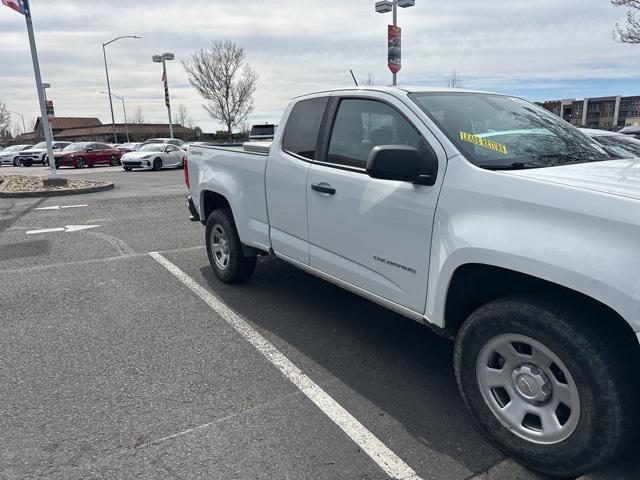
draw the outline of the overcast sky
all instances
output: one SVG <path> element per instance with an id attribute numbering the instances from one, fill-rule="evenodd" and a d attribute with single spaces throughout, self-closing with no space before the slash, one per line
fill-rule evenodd
<path id="1" fill-rule="evenodd" d="M 128 112 L 140 105 L 149 121 L 166 121 L 160 65 L 152 63 L 151 55 L 168 51 L 176 53 L 176 61 L 167 64 L 173 108 L 183 102 L 196 123 L 209 132 L 219 127 L 202 108 L 198 94 L 190 86 L 180 60 L 214 40 L 229 38 L 244 47 L 250 64 L 260 75 L 251 121 L 278 121 L 289 98 L 303 93 L 352 83 L 349 67 L 362 79 L 370 73 L 378 84 L 391 83 L 386 64 L 386 26 L 392 15 L 374 13 L 374 0 L 56 0 L 30 0 L 44 82 L 52 83 L 49 95 L 55 102 L 57 116 L 97 116 L 105 123 L 110 121 L 107 96 L 97 93 L 106 89 L 101 43 L 121 35 L 140 35 L 142 40 L 123 39 L 107 47 L 112 90 L 127 99 Z M 399 10 L 399 23 L 403 28 L 403 62 L 399 83 L 444 86 L 452 70 L 456 68 L 466 87 L 518 94 L 532 100 L 640 93 L 640 46 L 617 45 L 610 34 L 616 22 L 624 20 L 625 10 L 611 6 L 609 0 L 416 0 L 416 7 Z M 0 4 L 0 101 L 29 119 L 39 115 L 24 17 Z M 122 121 L 122 107 L 115 104 L 117 121 Z"/>

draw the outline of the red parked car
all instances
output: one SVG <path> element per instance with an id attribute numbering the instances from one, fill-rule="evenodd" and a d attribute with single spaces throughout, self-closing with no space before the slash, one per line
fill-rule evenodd
<path id="1" fill-rule="evenodd" d="M 114 166 L 119 165 L 122 153 L 117 149 L 107 144 L 94 142 L 77 142 L 67 146 L 62 151 L 54 153 L 56 167 L 65 166 L 71 166 L 75 168 L 93 167 L 95 165 L 104 164 Z"/>

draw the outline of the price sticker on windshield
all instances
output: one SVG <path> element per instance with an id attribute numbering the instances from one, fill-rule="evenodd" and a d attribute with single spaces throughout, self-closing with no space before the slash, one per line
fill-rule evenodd
<path id="1" fill-rule="evenodd" d="M 491 141 L 476 135 L 470 134 L 466 132 L 460 131 L 460 139 L 464 141 L 478 145 L 491 150 L 495 151 L 504 155 L 508 154 L 507 146 L 496 142 Z"/>

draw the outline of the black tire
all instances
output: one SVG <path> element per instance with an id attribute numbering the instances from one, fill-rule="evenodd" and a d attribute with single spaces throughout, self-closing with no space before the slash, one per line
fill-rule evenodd
<path id="1" fill-rule="evenodd" d="M 501 449 L 528 467 L 543 473 L 559 476 L 577 477 L 606 464 L 625 451 L 632 438 L 637 419 L 635 403 L 637 376 L 629 367 L 632 348 L 625 349 L 617 337 L 601 328 L 609 320 L 605 314 L 584 308 L 581 304 L 550 295 L 514 295 L 491 302 L 477 309 L 463 325 L 456 340 L 454 358 L 456 377 L 461 394 L 470 412 L 486 435 Z M 497 417 L 484 399 L 476 369 L 484 346 L 504 334 L 524 336 L 539 342 L 559 358 L 572 378 L 579 400 L 575 428 L 567 438 L 560 442 L 549 444 L 536 443 L 512 432 Z M 550 367 L 546 374 L 555 375 Z M 555 380 L 548 376 L 550 386 Z M 555 400 L 551 391 L 549 402 Z M 559 417 L 557 409 L 554 414 L 557 421 Z"/>
<path id="2" fill-rule="evenodd" d="M 110 159 L 110 166 L 117 166 L 119 163 L 117 157 L 114 155 L 112 155 Z"/>
<path id="3" fill-rule="evenodd" d="M 43 166 L 47 166 L 49 165 L 48 156 L 47 157 L 46 155 L 42 157 L 42 164 Z"/>
<path id="4" fill-rule="evenodd" d="M 14 157 L 13 161 L 13 165 L 16 167 L 20 166 L 21 164 L 19 157 Z"/>
<path id="5" fill-rule="evenodd" d="M 132 167 L 125 166 L 122 168 L 126 171 L 131 171 L 132 169 Z"/>
<path id="6" fill-rule="evenodd" d="M 74 167 L 75 168 L 77 169 L 84 168 L 86 164 L 83 158 L 84 157 L 80 157 L 75 160 Z"/>
<path id="7" fill-rule="evenodd" d="M 32 166 L 32 162 L 29 160 L 21 160 L 21 162 L 22 166 L 26 167 L 30 167 Z"/>
<path id="8" fill-rule="evenodd" d="M 162 160 L 158 157 L 153 160 L 152 167 L 153 171 L 157 171 L 161 170 L 162 166 Z"/>
<path id="9" fill-rule="evenodd" d="M 211 266 L 215 274 L 222 282 L 229 283 L 238 283 L 243 281 L 252 275 L 256 268 L 257 256 L 247 257 L 244 256 L 243 248 L 238 235 L 230 208 L 226 208 L 213 211 L 209 216 L 206 223 L 206 233 L 205 233 L 207 252 Z M 214 235 L 214 228 L 221 227 L 226 237 L 228 249 L 228 262 L 226 268 L 221 268 L 215 260 L 212 242 Z"/>

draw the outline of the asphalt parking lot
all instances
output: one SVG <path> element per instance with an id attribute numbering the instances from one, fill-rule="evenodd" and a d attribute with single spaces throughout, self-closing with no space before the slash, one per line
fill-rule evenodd
<path id="1" fill-rule="evenodd" d="M 382 479 L 390 477 L 360 444 L 239 332 L 229 320 L 149 254 L 155 252 L 244 321 L 406 465 L 401 478 L 444 479 L 541 479 L 510 461 L 475 429 L 457 392 L 452 369 L 452 344 L 419 325 L 272 258 L 261 258 L 255 275 L 244 286 L 221 285 L 207 263 L 203 226 L 189 221 L 181 170 L 123 172 L 120 168 L 106 168 L 63 170 L 65 174 L 115 182 L 116 190 L 86 195 L 27 199 L 0 199 L 0 306 L 3 334 L 0 339 L 0 478 L 61 478 Z M 640 462 L 635 458 L 588 477 L 596 479 L 640 478 Z M 0 174 L 44 174 L 43 167 L 20 168 L 4 167 Z"/>

